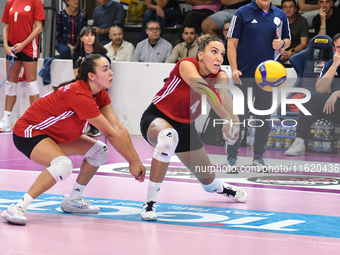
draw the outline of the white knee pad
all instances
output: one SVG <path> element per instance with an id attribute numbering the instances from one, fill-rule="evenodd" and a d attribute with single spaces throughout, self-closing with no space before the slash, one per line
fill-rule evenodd
<path id="1" fill-rule="evenodd" d="M 5 94 L 8 96 L 16 96 L 17 94 L 17 89 L 18 83 L 11 82 L 7 81 L 6 83 L 5 90 Z"/>
<path id="2" fill-rule="evenodd" d="M 170 162 L 171 157 L 174 153 L 175 151 L 179 141 L 178 134 L 176 130 L 172 128 L 168 128 L 159 132 L 157 139 L 157 143 L 153 157 L 158 160 L 162 162 Z"/>
<path id="3" fill-rule="evenodd" d="M 108 146 L 104 143 L 100 141 L 97 141 L 86 153 L 85 155 L 84 155 L 87 162 L 92 165 L 98 167 L 105 163 L 106 162 L 108 158 L 109 150 Z"/>
<path id="4" fill-rule="evenodd" d="M 57 183 L 58 182 L 62 181 L 68 178 L 71 174 L 73 169 L 73 165 L 71 160 L 68 157 L 64 156 L 59 156 L 51 161 L 50 165 L 47 169 L 52 176 L 53 176 Z"/>
<path id="5" fill-rule="evenodd" d="M 38 83 L 36 79 L 35 81 L 27 82 L 26 83 L 27 88 L 30 96 L 33 96 L 39 94 L 39 92 Z"/>

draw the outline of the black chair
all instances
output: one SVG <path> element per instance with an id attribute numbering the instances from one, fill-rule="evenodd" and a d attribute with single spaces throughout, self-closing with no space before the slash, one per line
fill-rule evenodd
<path id="1" fill-rule="evenodd" d="M 297 80 L 293 86 L 294 87 L 299 87 L 307 89 L 310 91 L 314 91 L 317 80 L 326 62 L 332 59 L 334 52 L 332 43 L 332 39 L 326 35 L 317 35 L 311 39 L 306 49 L 290 57 L 290 62 L 297 74 Z M 287 108 L 285 117 L 281 115 L 281 106 L 279 106 L 277 110 L 277 117 L 281 119 L 292 118 L 297 118 L 299 112 L 291 111 Z M 295 93 L 290 93 L 287 98 L 291 98 Z"/>

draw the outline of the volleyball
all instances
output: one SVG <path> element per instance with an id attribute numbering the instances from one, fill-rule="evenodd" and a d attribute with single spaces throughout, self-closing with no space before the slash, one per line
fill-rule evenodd
<path id="1" fill-rule="evenodd" d="M 255 72 L 255 80 L 258 86 L 262 89 L 270 92 L 275 88 L 279 88 L 283 86 L 286 80 L 287 75 L 285 67 L 280 63 L 276 61 L 272 60 L 268 60 L 259 64 Z"/>

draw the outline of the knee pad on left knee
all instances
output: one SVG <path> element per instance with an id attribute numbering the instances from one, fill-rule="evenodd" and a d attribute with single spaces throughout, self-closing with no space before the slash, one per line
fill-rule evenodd
<path id="1" fill-rule="evenodd" d="M 71 160 L 68 157 L 64 156 L 59 156 L 51 161 L 50 165 L 47 169 L 56 181 L 57 182 L 63 181 L 68 178 L 71 174 L 73 169 L 73 165 Z"/>
<path id="2" fill-rule="evenodd" d="M 158 160 L 162 162 L 170 162 L 171 157 L 174 153 L 175 151 L 179 141 L 178 134 L 176 130 L 172 128 L 168 128 L 159 132 L 157 139 L 157 143 L 153 157 Z"/>
<path id="3" fill-rule="evenodd" d="M 36 81 L 26 82 L 26 86 L 28 90 L 30 96 L 33 96 L 39 94 L 39 91 L 38 84 L 37 80 L 34 80 Z"/>
<path id="4" fill-rule="evenodd" d="M 87 162 L 93 166 L 94 166 L 98 167 L 102 165 L 106 162 L 108 158 L 109 150 L 108 146 L 104 143 L 100 141 L 97 141 L 86 153 L 85 155 L 84 155 Z"/>

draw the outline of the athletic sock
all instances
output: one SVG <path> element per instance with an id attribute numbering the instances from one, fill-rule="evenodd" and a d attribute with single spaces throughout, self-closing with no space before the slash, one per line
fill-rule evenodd
<path id="1" fill-rule="evenodd" d="M 69 199 L 75 199 L 81 197 L 83 192 L 86 187 L 86 185 L 81 185 L 76 182 L 75 183 L 73 187 L 69 196 Z"/>
<path id="2" fill-rule="evenodd" d="M 157 201 L 157 197 L 162 184 L 163 183 L 159 183 L 153 182 L 150 180 L 149 179 L 148 192 L 147 196 L 146 201 Z"/>
<path id="3" fill-rule="evenodd" d="M 34 200 L 28 193 L 25 193 L 23 197 L 22 196 L 21 200 L 16 204 L 22 208 L 26 209 L 29 204 Z"/>
<path id="4" fill-rule="evenodd" d="M 210 192 L 208 193 L 221 192 L 223 191 L 223 184 L 221 180 L 216 178 L 211 182 L 211 183 L 206 185 L 201 183 L 201 184 L 205 191 Z"/>
<path id="5" fill-rule="evenodd" d="M 11 112 L 10 111 L 6 111 L 5 109 L 4 114 L 4 120 L 9 123 L 10 122 Z"/>

